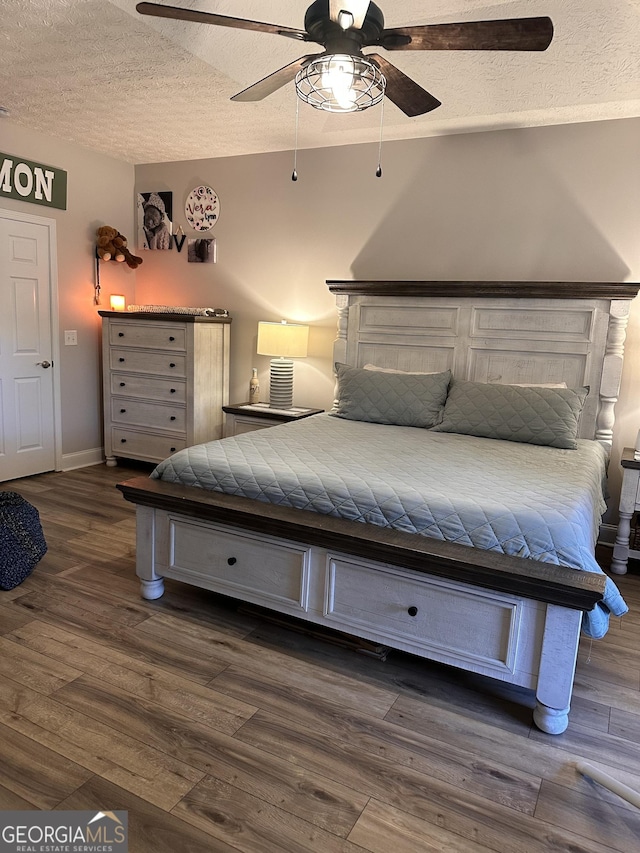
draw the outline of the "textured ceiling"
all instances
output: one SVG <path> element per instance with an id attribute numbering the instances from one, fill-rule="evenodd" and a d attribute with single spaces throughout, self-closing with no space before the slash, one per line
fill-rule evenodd
<path id="1" fill-rule="evenodd" d="M 139 16 L 132 0 L 0 0 L 0 104 L 10 110 L 11 121 L 133 163 L 173 161 L 292 149 L 294 145 L 296 100 L 292 83 L 258 103 L 231 103 L 229 97 L 305 53 L 314 52 L 316 47 L 273 35 Z M 550 15 L 556 31 L 548 51 L 537 53 L 396 51 L 385 56 L 443 102 L 440 108 L 422 117 L 408 118 L 389 101 L 384 102 L 384 139 L 402 139 L 495 128 L 522 127 L 639 116 L 640 106 L 640 0 L 500 0 L 490 3 L 474 0 L 376 0 L 385 14 L 385 26 L 539 15 Z M 328 115 L 300 103 L 298 144 L 302 148 L 378 141 L 380 131 L 380 108 L 343 116 Z M 303 0 L 171 0 L 171 4 L 301 28 L 308 3 Z"/>

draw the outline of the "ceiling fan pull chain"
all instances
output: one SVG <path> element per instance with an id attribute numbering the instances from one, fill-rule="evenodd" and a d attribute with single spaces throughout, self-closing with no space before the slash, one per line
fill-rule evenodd
<path id="1" fill-rule="evenodd" d="M 378 161 L 378 165 L 375 173 L 378 178 L 382 177 L 381 156 L 383 136 L 383 129 L 384 107 L 384 98 L 381 102 L 380 111 L 380 131 L 379 142 Z"/>
<path id="2" fill-rule="evenodd" d="M 299 99 L 296 94 L 295 100 L 296 104 L 295 127 L 295 136 L 294 159 L 294 166 L 293 171 L 290 179 L 294 182 L 298 180 L 297 167 L 298 132 L 299 120 Z"/>

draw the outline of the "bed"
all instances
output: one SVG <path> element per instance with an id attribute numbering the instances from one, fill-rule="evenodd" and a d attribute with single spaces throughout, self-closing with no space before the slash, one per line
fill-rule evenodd
<path id="1" fill-rule="evenodd" d="M 595 637 L 604 635 L 610 614 L 619 615 L 627 608 L 612 581 L 599 570 L 594 554 L 621 372 L 627 312 L 639 285 L 602 283 L 332 282 L 327 284 L 338 300 L 338 335 L 333 353 L 339 376 L 335 412 L 182 451 L 163 462 L 150 478 L 137 477 L 118 486 L 137 512 L 137 570 L 144 598 L 160 598 L 166 576 L 381 644 L 535 690 L 534 723 L 552 735 L 566 730 L 580 631 Z M 486 418 L 477 425 L 467 407 L 470 393 L 503 416 L 514 401 L 519 408 L 505 433 L 486 432 Z M 543 438 L 528 433 L 542 416 Z M 555 416 L 559 411 L 566 418 L 558 432 Z M 540 415 L 551 403 L 553 416 Z"/>

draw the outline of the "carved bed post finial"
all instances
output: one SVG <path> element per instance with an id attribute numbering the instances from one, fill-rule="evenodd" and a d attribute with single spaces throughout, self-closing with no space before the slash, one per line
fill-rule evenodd
<path id="1" fill-rule="evenodd" d="M 626 331 L 630 307 L 630 300 L 611 300 L 609 309 L 610 319 L 603 364 L 602 378 L 599 393 L 600 404 L 596 424 L 596 439 L 600 441 L 610 449 L 612 444 L 614 420 L 614 407 L 617 402 L 620 388 Z"/>
<path id="2" fill-rule="evenodd" d="M 336 304 L 338 316 L 337 321 L 337 337 L 334 343 L 333 352 L 333 365 L 337 362 L 343 363 L 347 363 L 347 336 L 349 313 L 349 295 L 336 294 Z M 334 399 L 333 404 L 335 409 L 338 402 L 338 384 L 336 375 L 334 390 Z"/>
<path id="3" fill-rule="evenodd" d="M 337 361 L 346 363 L 347 343 L 348 315 L 349 311 L 349 296 L 338 294 L 336 297 L 336 305 L 338 314 L 337 327 L 337 337 L 334 343 L 334 363 Z"/>

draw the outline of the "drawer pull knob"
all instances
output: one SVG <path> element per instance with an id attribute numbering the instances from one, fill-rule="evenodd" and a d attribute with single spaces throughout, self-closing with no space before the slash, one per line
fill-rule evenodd
<path id="1" fill-rule="evenodd" d="M 169 339 L 170 342 L 174 342 L 175 341 L 175 337 L 174 336 L 170 336 Z"/>
<path id="2" fill-rule="evenodd" d="M 170 368 L 174 368 L 176 366 L 175 363 L 171 363 L 169 364 Z"/>
<path id="3" fill-rule="evenodd" d="M 121 438 L 121 443 L 126 443 L 126 439 L 125 438 Z"/>
<path id="4" fill-rule="evenodd" d="M 175 421 L 176 420 L 176 416 L 170 416 L 170 420 L 173 421 Z"/>
<path id="5" fill-rule="evenodd" d="M 126 413 L 126 409 L 122 408 L 120 409 L 120 413 Z"/>
<path id="6" fill-rule="evenodd" d="M 171 447 L 170 450 L 171 452 L 175 452 L 176 448 L 175 447 Z"/>
<path id="7" fill-rule="evenodd" d="M 237 558 L 233 557 L 229 557 L 227 561 L 228 565 L 232 566 L 236 564 L 237 562 Z"/>
<path id="8" fill-rule="evenodd" d="M 120 383 L 120 387 L 125 387 L 125 382 L 120 382 L 119 385 Z"/>
<path id="9" fill-rule="evenodd" d="M 171 394 L 175 394 L 176 393 L 176 389 L 172 388 L 171 387 L 170 392 Z"/>
<path id="10" fill-rule="evenodd" d="M 121 363 L 125 361 L 125 358 L 124 357 L 120 357 L 119 359 L 119 363 L 120 361 Z"/>
<path id="11" fill-rule="evenodd" d="M 416 616 L 418 612 L 418 608 L 414 606 L 410 606 L 407 611 L 408 613 L 411 617 L 415 617 Z"/>
<path id="12" fill-rule="evenodd" d="M 124 333 L 123 332 L 119 332 L 118 335 L 120 337 L 124 337 Z"/>

